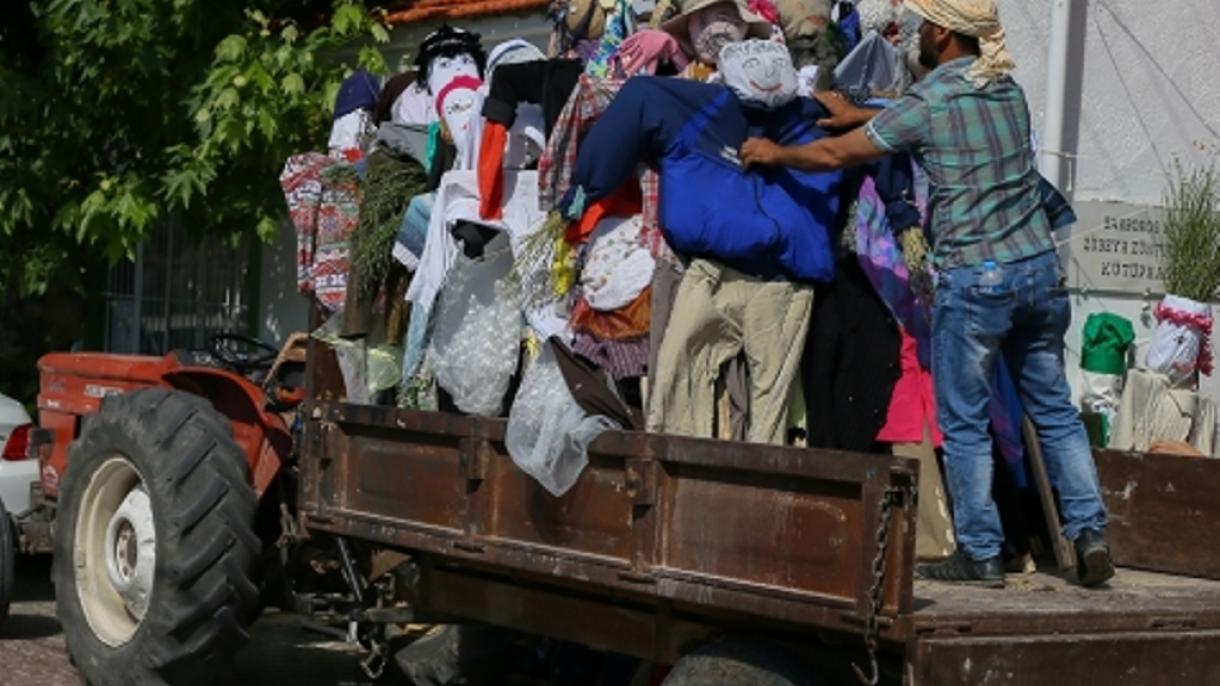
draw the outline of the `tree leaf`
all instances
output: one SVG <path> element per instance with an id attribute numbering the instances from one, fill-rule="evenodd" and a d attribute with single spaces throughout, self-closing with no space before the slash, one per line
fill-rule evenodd
<path id="1" fill-rule="evenodd" d="M 233 34 L 223 39 L 217 46 L 215 52 L 217 58 L 223 61 L 235 61 L 242 57 L 247 45 L 247 39 L 243 36 L 237 34 Z"/>

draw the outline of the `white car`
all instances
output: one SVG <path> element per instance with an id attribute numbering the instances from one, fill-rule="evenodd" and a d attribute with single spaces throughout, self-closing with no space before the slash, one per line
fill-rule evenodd
<path id="1" fill-rule="evenodd" d="M 33 427 L 32 419 L 22 404 L 0 393 L 0 487 L 0 498 L 9 514 L 15 517 L 30 509 L 30 484 L 39 480 L 39 465 L 37 460 L 28 458 L 27 451 L 31 431 Z"/>

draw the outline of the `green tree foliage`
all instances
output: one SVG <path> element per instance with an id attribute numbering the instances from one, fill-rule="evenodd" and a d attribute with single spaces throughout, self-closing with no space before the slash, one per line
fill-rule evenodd
<path id="1" fill-rule="evenodd" d="M 334 95 L 343 77 L 358 65 L 383 75 L 388 69 L 376 46 L 390 38 L 379 12 L 356 0 L 19 0 L 0 16 L 0 246 L 0 291 L 39 293 L 50 283 L 76 280 L 87 263 L 128 257 L 159 221 L 174 213 L 195 230 L 212 231 L 235 240 L 256 234 L 268 238 L 284 208 L 276 177 L 287 155 L 324 145 Z"/>

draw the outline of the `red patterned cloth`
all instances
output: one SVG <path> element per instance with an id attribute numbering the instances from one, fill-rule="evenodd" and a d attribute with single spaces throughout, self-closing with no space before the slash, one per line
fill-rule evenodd
<path id="1" fill-rule="evenodd" d="M 297 279 L 300 292 L 306 294 L 314 293 L 319 302 L 331 312 L 343 308 L 346 295 L 347 277 L 350 269 L 348 239 L 358 224 L 360 199 L 358 180 L 351 166 L 320 153 L 306 153 L 288 158 L 279 178 L 297 236 Z"/>

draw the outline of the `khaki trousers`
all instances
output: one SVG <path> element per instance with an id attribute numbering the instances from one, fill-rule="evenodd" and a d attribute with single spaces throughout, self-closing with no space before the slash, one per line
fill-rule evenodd
<path id="1" fill-rule="evenodd" d="M 813 300 L 813 286 L 783 281 L 763 281 L 706 259 L 694 259 L 684 273 L 662 343 L 652 381 L 647 421 L 648 431 L 699 437 L 713 437 L 715 410 L 715 384 L 723 365 L 743 351 L 750 377 L 750 413 L 747 439 L 751 442 L 777 444 L 785 443 L 787 406 L 790 390 L 799 368 Z"/>
<path id="2" fill-rule="evenodd" d="M 948 557 L 955 551 L 955 537 L 944 485 L 936 454 L 925 428 L 925 436 L 922 443 L 897 443 L 892 446 L 893 455 L 902 457 L 915 458 L 919 461 L 919 471 L 916 541 L 916 557 L 920 560 L 940 560 Z"/>

